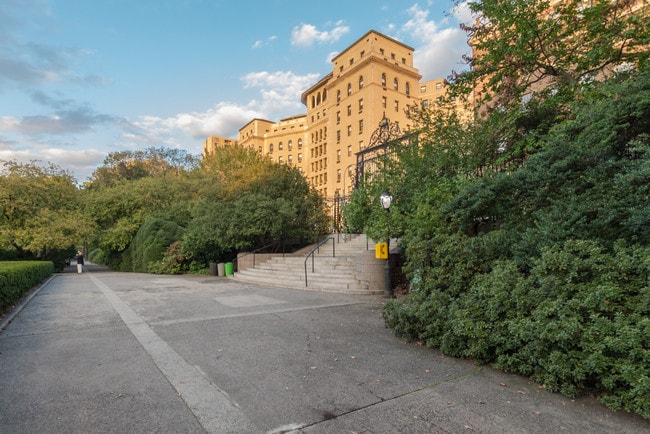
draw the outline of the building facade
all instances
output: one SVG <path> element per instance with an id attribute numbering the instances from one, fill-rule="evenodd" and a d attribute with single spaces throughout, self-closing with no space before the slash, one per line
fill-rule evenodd
<path id="1" fill-rule="evenodd" d="M 446 82 L 443 78 L 420 83 L 422 77 L 413 65 L 413 48 L 372 29 L 332 60 L 332 70 L 302 94 L 301 99 L 306 108 L 306 114 L 296 115 L 276 122 L 260 119 L 253 119 L 239 130 L 237 141 L 211 136 L 204 143 L 204 154 L 208 154 L 219 146 L 227 146 L 234 143 L 256 150 L 276 162 L 296 166 L 315 189 L 331 203 L 337 198 L 349 195 L 353 187 L 356 153 L 368 147 L 372 135 L 384 117 L 404 131 L 411 127 L 405 111 L 409 106 L 431 103 L 445 95 Z"/>

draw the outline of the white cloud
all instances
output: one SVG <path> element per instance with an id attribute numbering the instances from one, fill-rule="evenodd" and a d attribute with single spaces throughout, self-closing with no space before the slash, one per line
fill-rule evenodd
<path id="1" fill-rule="evenodd" d="M 457 23 L 454 27 L 440 25 L 448 23 L 438 23 L 428 19 L 429 11 L 421 8 L 417 3 L 407 10 L 411 18 L 403 25 L 401 30 L 409 34 L 418 44 L 415 48 L 414 57 L 414 63 L 423 76 L 423 81 L 450 76 L 452 70 L 461 70 L 465 68 L 462 58 L 463 54 L 467 54 L 471 51 L 467 43 L 467 36 Z M 464 2 L 452 11 L 453 17 L 464 22 L 472 17 L 467 6 Z"/>
<path id="2" fill-rule="evenodd" d="M 268 118 L 276 118 L 294 114 L 298 111 L 303 112 L 304 108 L 299 100 L 302 93 L 316 82 L 320 78 L 319 74 L 314 74 L 298 75 L 288 71 L 283 71 L 269 72 L 263 71 L 247 74 L 242 78 L 246 88 L 256 87 L 260 88 L 262 98 L 261 102 L 254 101 L 248 104 L 250 107 L 261 113 Z"/>
<path id="3" fill-rule="evenodd" d="M 290 115 L 304 112 L 304 107 L 300 101 L 300 94 L 320 79 L 318 74 L 297 75 L 289 71 L 270 72 L 262 71 L 247 74 L 241 78 L 245 88 L 259 88 L 261 98 L 252 100 L 245 104 L 222 102 L 203 112 L 180 113 L 173 117 L 164 118 L 153 116 L 143 116 L 131 124 L 135 128 L 123 134 L 122 139 L 131 143 L 153 143 L 169 145 L 178 144 L 178 135 L 185 134 L 201 140 L 210 135 L 217 135 L 235 138 L 239 129 L 254 118 L 263 118 L 271 120 L 277 120 Z"/>
<path id="4" fill-rule="evenodd" d="M 77 182 L 82 182 L 89 178 L 94 170 L 103 162 L 106 157 L 106 152 L 96 149 L 88 149 L 76 150 L 53 147 L 41 143 L 22 149 L 0 149 L 0 160 L 15 161 L 21 163 L 26 163 L 37 162 L 37 164 L 44 166 L 49 163 L 51 163 L 69 172 L 76 178 Z"/>
<path id="5" fill-rule="evenodd" d="M 253 43 L 252 48 L 255 49 L 261 48 L 269 45 L 277 39 L 277 36 L 273 35 L 275 36 L 271 36 L 265 40 L 257 40 Z"/>
<path id="6" fill-rule="evenodd" d="M 333 29 L 329 31 L 319 31 L 313 24 L 303 24 L 293 28 L 291 36 L 291 45 L 305 47 L 311 47 L 315 42 L 322 43 L 329 43 L 338 41 L 342 36 L 349 32 L 349 27 L 344 25 L 342 21 L 338 21 Z"/>

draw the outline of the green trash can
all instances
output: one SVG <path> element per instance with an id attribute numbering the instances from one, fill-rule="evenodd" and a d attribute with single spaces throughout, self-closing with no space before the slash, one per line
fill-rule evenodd
<path id="1" fill-rule="evenodd" d="M 230 276 L 234 274 L 233 262 L 226 262 L 225 265 L 225 274 L 226 276 Z"/>

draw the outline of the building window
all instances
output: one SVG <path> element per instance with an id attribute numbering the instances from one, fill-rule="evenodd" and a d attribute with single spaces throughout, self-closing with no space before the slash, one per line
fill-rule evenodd
<path id="1" fill-rule="evenodd" d="M 363 88 L 364 82 L 364 80 L 363 76 L 360 76 L 359 79 L 359 89 Z"/>
<path id="2" fill-rule="evenodd" d="M 407 82 L 405 85 L 405 92 L 407 96 L 410 95 L 410 84 Z"/>
<path id="3" fill-rule="evenodd" d="M 337 102 L 340 102 L 341 100 L 341 91 L 339 90 L 337 90 Z"/>
<path id="4" fill-rule="evenodd" d="M 303 142 L 301 138 L 299 138 L 298 141 L 298 149 L 301 149 L 303 144 Z"/>
<path id="5" fill-rule="evenodd" d="M 394 87 L 394 91 L 395 90 L 397 91 L 399 86 L 398 85 L 398 79 L 396 78 L 395 77 L 393 83 Z"/>
<path id="6" fill-rule="evenodd" d="M 278 158 L 278 163 L 281 164 L 283 163 L 283 158 L 284 157 L 280 156 Z"/>
<path id="7" fill-rule="evenodd" d="M 399 110 L 399 101 L 395 100 L 394 105 L 395 111 L 398 112 Z"/>
<path id="8" fill-rule="evenodd" d="M 288 163 L 291 164 L 293 163 L 293 157 L 294 156 L 290 155 L 288 157 Z"/>
<path id="9" fill-rule="evenodd" d="M 382 87 L 386 88 L 386 74 L 384 73 L 382 73 L 381 78 L 381 83 Z"/>
<path id="10" fill-rule="evenodd" d="M 349 64 L 352 65 L 354 64 L 354 60 L 352 57 L 349 61 Z"/>
<path id="11" fill-rule="evenodd" d="M 291 151 L 293 146 L 292 140 L 289 140 L 288 143 L 288 150 Z"/>
<path id="12" fill-rule="evenodd" d="M 339 150 L 341 149 L 337 150 L 337 163 L 341 161 L 341 150 Z"/>
<path id="13" fill-rule="evenodd" d="M 352 132 L 352 126 L 350 125 L 349 124 L 347 128 L 348 132 L 348 136 L 351 136 Z"/>
<path id="14" fill-rule="evenodd" d="M 395 60 L 395 54 L 393 53 L 391 53 L 391 59 L 394 60 Z"/>
<path id="15" fill-rule="evenodd" d="M 352 156 L 352 146 L 350 145 L 348 145 L 348 156 Z"/>
<path id="16" fill-rule="evenodd" d="M 381 55 L 384 55 L 384 49 L 383 48 L 379 48 L 381 49 L 379 50 Z"/>
<path id="17" fill-rule="evenodd" d="M 279 151 L 283 150 L 283 142 L 279 142 L 278 146 L 278 150 L 281 150 Z"/>
<path id="18" fill-rule="evenodd" d="M 362 134 L 363 133 L 363 129 L 364 125 L 363 119 L 359 120 L 359 134 Z"/>
<path id="19" fill-rule="evenodd" d="M 385 96 L 382 96 L 382 106 L 385 110 L 387 104 L 387 100 Z"/>
<path id="20" fill-rule="evenodd" d="M 426 91 L 426 86 L 421 86 L 420 88 L 420 92 L 423 93 L 427 92 Z"/>
<path id="21" fill-rule="evenodd" d="M 338 129 L 336 134 L 337 142 L 338 143 L 339 143 L 341 139 L 341 131 L 339 130 Z"/>
<path id="22" fill-rule="evenodd" d="M 273 153 L 274 149 L 274 145 L 272 142 L 269 146 L 269 153 Z"/>
<path id="23" fill-rule="evenodd" d="M 302 153 L 298 153 L 298 162 L 301 163 L 303 158 L 302 155 Z"/>
<path id="24" fill-rule="evenodd" d="M 342 173 L 341 169 L 338 169 L 337 172 L 337 182 L 341 182 Z"/>
<path id="25" fill-rule="evenodd" d="M 436 89 L 441 89 L 442 87 L 442 83 L 440 82 L 438 83 L 436 83 Z"/>
<path id="26" fill-rule="evenodd" d="M 340 123 L 341 119 L 340 111 L 337 111 L 336 116 L 336 120 L 337 124 Z"/>
<path id="27" fill-rule="evenodd" d="M 347 115 L 350 116 L 352 115 L 352 111 L 351 106 L 350 104 L 347 108 Z"/>
<path id="28" fill-rule="evenodd" d="M 359 149 L 362 150 L 365 148 L 364 142 L 362 141 L 360 141 L 359 144 Z"/>
<path id="29" fill-rule="evenodd" d="M 347 94 L 349 97 L 352 93 L 352 84 L 350 83 L 348 83 L 347 90 Z"/>
<path id="30" fill-rule="evenodd" d="M 363 110 L 363 99 L 360 99 L 359 102 L 359 112 L 362 112 Z"/>

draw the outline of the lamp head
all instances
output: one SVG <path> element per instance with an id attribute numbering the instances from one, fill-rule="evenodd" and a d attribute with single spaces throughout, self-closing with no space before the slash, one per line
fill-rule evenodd
<path id="1" fill-rule="evenodd" d="M 392 202 L 393 198 L 388 192 L 383 192 L 380 197 L 380 201 L 381 205 L 385 210 L 389 210 L 390 206 Z"/>

